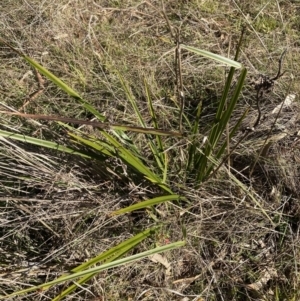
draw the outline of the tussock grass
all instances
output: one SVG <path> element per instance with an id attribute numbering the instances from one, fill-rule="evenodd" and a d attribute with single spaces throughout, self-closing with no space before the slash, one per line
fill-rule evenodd
<path id="1" fill-rule="evenodd" d="M 226 128 L 216 140 L 211 134 L 229 70 L 217 62 L 183 49 L 181 61 L 185 107 L 183 114 L 183 131 L 195 135 L 181 138 L 147 135 L 120 130 L 100 131 L 88 125 L 73 126 L 51 121 L 27 119 L 1 114 L 0 213 L 0 296 L 54 280 L 88 262 L 93 266 L 91 259 L 154 226 L 156 231 L 118 256 L 126 257 L 185 239 L 186 246 L 161 254 L 164 259 L 158 262 L 149 258 L 95 274 L 84 285 L 73 281 L 18 297 L 13 300 L 52 300 L 74 283 L 78 287 L 65 300 L 180 300 L 263 300 L 297 300 L 299 296 L 299 216 L 299 99 L 299 48 L 299 6 L 296 2 L 254 1 L 240 4 L 236 1 L 164 1 L 164 9 L 172 28 L 180 26 L 180 37 L 183 44 L 219 54 L 233 59 L 243 23 L 248 25 L 238 60 L 248 71 L 243 88 L 228 123 L 230 132 L 249 106 L 248 114 L 242 121 L 241 128 L 253 125 L 257 117 L 255 93 L 250 80 L 261 72 L 271 77 L 277 74 L 279 58 L 284 49 L 289 49 L 283 64 L 284 76 L 277 81 L 272 91 L 261 99 L 262 116 L 267 115 L 254 132 L 250 132 L 213 176 L 208 176 L 234 147 L 244 133 L 236 131 L 222 153 L 217 154 L 226 140 Z M 15 48 L 43 66 L 79 95 L 75 98 L 44 76 L 44 90 L 35 98 L 30 97 L 40 86 L 30 65 L 5 45 L 0 45 L 1 68 L 1 111 L 18 111 L 30 114 L 57 115 L 72 118 L 104 121 L 110 123 L 178 131 L 180 124 L 180 106 L 176 95 L 174 63 L 174 44 L 162 12 L 161 1 L 66 1 L 42 3 L 38 1 L 3 1 L 0 19 L 3 39 Z M 282 109 L 278 117 L 269 114 L 290 94 L 297 95 L 292 105 Z M 141 202 L 153 199 L 156 205 L 121 215 L 111 215 L 150 204 Z M 233 96 L 240 74 L 234 72 L 228 99 Z M 146 170 L 139 175 L 134 164 L 141 161 Z M 51 144 L 48 148 L 29 144 L 41 140 Z M 64 152 L 56 151 L 57 145 L 70 151 Z M 134 155 L 128 162 L 125 150 Z M 190 154 L 205 154 L 197 160 Z M 171 263 L 171 275 L 168 271 L 166 262 Z M 214 145 L 207 144 L 207 137 L 213 141 Z M 204 169 L 197 178 L 198 167 Z M 106 147 L 106 153 L 98 152 Z"/>

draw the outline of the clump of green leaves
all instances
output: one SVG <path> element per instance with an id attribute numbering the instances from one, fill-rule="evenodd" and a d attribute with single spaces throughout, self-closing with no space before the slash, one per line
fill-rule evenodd
<path id="1" fill-rule="evenodd" d="M 135 99 L 124 79 L 120 75 L 119 77 L 128 100 L 133 108 L 139 122 L 138 127 L 131 127 L 124 125 L 116 125 L 104 123 L 106 118 L 86 101 L 74 90 L 48 70 L 29 57 L 8 45 L 11 49 L 15 51 L 49 80 L 51 81 L 81 104 L 85 110 L 94 115 L 103 124 L 98 127 L 102 138 L 87 135 L 74 127 L 61 122 L 61 118 L 55 119 L 67 129 L 71 145 L 66 146 L 55 143 L 7 131 L 0 131 L 0 136 L 68 153 L 91 160 L 96 160 L 100 158 L 116 158 L 120 160 L 134 173 L 141 175 L 161 190 L 161 195 L 111 213 L 113 215 L 125 214 L 131 211 L 145 209 L 163 203 L 185 199 L 183 195 L 173 193 L 170 183 L 169 173 L 172 168 L 169 163 L 167 155 L 167 146 L 162 137 L 171 136 L 175 139 L 186 139 L 188 147 L 186 150 L 188 159 L 184 171 L 189 178 L 193 177 L 192 186 L 197 187 L 207 180 L 214 170 L 222 164 L 220 160 L 224 155 L 226 147 L 238 128 L 243 116 L 231 129 L 227 135 L 227 139 L 222 139 L 231 117 L 243 86 L 247 71 L 237 60 L 240 44 L 234 61 L 222 56 L 182 44 L 181 48 L 216 61 L 230 68 L 220 102 L 210 131 L 204 142 L 199 141 L 198 136 L 201 113 L 201 105 L 198 106 L 194 120 L 190 124 L 190 131 L 183 133 L 176 131 L 165 131 L 159 128 L 148 85 L 144 83 L 146 97 L 153 127 L 148 128 Z M 74 269 L 70 273 L 50 282 L 14 293 L 9 296 L 18 295 L 40 289 L 45 290 L 56 284 L 76 279 L 78 284 L 83 284 L 101 271 L 140 259 L 155 253 L 173 249 L 184 245 L 184 241 L 179 241 L 138 254 L 120 259 L 124 255 L 155 231 L 155 229 L 148 229 L 138 234 L 132 238 L 101 254 Z M 154 159 L 150 162 L 144 158 L 135 141 L 125 133 L 132 130 L 146 136 L 146 143 L 144 147 L 148 147 Z M 71 293 L 77 286 L 73 284 L 52 300 L 59 300 Z M 234 87 L 232 95 L 229 97 L 235 73 L 239 68 L 240 72 L 237 82 Z M 39 115 L 27 115 L 32 118 L 50 119 Z M 82 151 L 79 146 L 83 146 L 91 151 Z M 9 297 L 7 296 L 0 296 L 0 300 Z M 76 143 L 78 148 L 71 147 Z M 26 117 L 26 115 L 15 113 L 21 116 Z M 94 264 L 101 265 L 91 268 Z"/>

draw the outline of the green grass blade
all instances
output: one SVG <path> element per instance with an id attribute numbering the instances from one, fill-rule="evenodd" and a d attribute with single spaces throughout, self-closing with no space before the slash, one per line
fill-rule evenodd
<path id="1" fill-rule="evenodd" d="M 76 150 L 69 147 L 66 147 L 57 143 L 27 136 L 21 134 L 13 133 L 8 131 L 0 130 L 0 136 L 7 138 L 24 142 L 39 146 L 44 147 L 51 149 L 56 150 L 67 153 L 81 156 L 82 157 L 91 159 L 92 157 L 91 155 L 86 152 Z"/>
<path id="2" fill-rule="evenodd" d="M 76 129 L 69 125 L 61 122 L 57 122 L 61 125 L 65 127 L 69 130 L 68 135 L 72 137 L 74 139 L 81 142 L 82 143 L 87 145 L 94 149 L 103 153 L 103 155 L 110 156 L 114 156 L 115 154 L 114 149 L 112 146 L 105 142 L 99 139 L 99 137 L 91 136 L 93 135 L 88 135 L 80 130 Z M 135 152 L 135 148 L 133 151 L 134 155 L 141 159 L 142 159 L 141 155 L 139 153 Z M 123 138 L 122 141 L 123 143 Z"/>
<path id="3" fill-rule="evenodd" d="M 241 68 L 242 66 L 241 64 L 231 60 L 230 61 L 238 64 L 238 66 L 235 64 L 227 64 L 231 66 L 224 88 L 220 102 L 218 106 L 214 123 L 208 137 L 208 140 L 204 148 L 203 154 L 196 156 L 195 167 L 197 171 L 196 179 L 196 183 L 200 183 L 203 179 L 203 178 L 207 176 L 206 171 L 208 162 L 206 157 L 210 156 L 222 134 L 220 130 L 225 124 L 220 124 L 222 116 L 226 107 L 226 102 L 232 82 L 235 70 L 235 68 Z M 215 54 L 211 56 L 207 56 L 207 53 L 199 50 L 198 52 L 194 52 L 212 59 L 216 59 L 217 55 L 218 60 L 222 58 L 222 62 L 226 64 L 228 59 Z"/>
<path id="4" fill-rule="evenodd" d="M 204 154 L 199 156 L 199 159 L 196 165 L 198 169 L 196 178 L 196 182 L 199 184 L 202 180 L 208 176 L 207 162 L 207 157 L 215 150 L 216 146 L 220 139 L 232 114 L 238 100 L 241 91 L 243 87 L 243 85 L 247 72 L 245 68 L 242 69 L 240 76 L 233 95 L 226 109 L 226 102 L 233 77 L 235 69 L 231 67 L 226 83 L 220 104 L 217 112 L 214 126 L 213 126 L 208 138 L 208 142 L 205 147 Z M 211 168 L 208 169 L 211 170 Z"/>
<path id="5" fill-rule="evenodd" d="M 160 152 L 154 143 L 151 136 L 147 135 L 146 136 L 149 146 L 158 166 L 161 171 L 163 175 L 162 183 L 163 181 L 163 184 L 166 180 L 167 171 L 166 170 L 167 165 L 164 165 L 164 161 L 165 155 L 163 154 L 162 147 L 162 142 L 160 137 L 159 136 L 161 135 L 156 135 L 156 140 L 158 143 L 160 150 Z M 144 121 L 137 104 L 135 98 L 130 89 L 123 78 L 122 78 L 120 74 L 119 73 L 119 78 L 120 80 L 127 97 L 133 108 L 141 126 L 146 128 L 146 124 Z M 152 117 L 152 119 L 154 123 L 154 129 L 158 130 L 158 125 L 157 125 L 155 113 L 153 108 L 151 99 L 148 88 L 146 82 L 145 83 L 145 88 L 149 109 L 150 113 Z M 154 130 L 152 134 L 156 134 Z M 152 133 L 146 132 L 150 135 Z M 141 132 L 143 132 L 142 129 Z"/>
<path id="6" fill-rule="evenodd" d="M 67 134 L 72 137 L 76 141 L 78 141 L 83 144 L 97 151 L 106 156 L 113 157 L 115 156 L 115 153 L 114 148 L 105 142 L 98 139 L 96 141 L 94 138 L 90 137 L 88 139 L 70 132 Z"/>
<path id="7" fill-rule="evenodd" d="M 239 75 L 239 79 L 236 85 L 234 93 L 231 99 L 228 104 L 228 106 L 226 110 L 223 114 L 221 118 L 221 120 L 219 124 L 219 132 L 222 134 L 226 127 L 235 108 L 240 95 L 241 90 L 242 90 L 247 73 L 247 69 L 243 68 L 240 77 Z"/>
<path id="8" fill-rule="evenodd" d="M 185 245 L 185 241 L 180 241 L 173 243 L 159 247 L 140 253 L 124 258 L 111 262 L 103 264 L 100 266 L 78 272 L 70 274 L 55 280 L 39 285 L 35 286 L 9 294 L 5 296 L 0 296 L 0 300 L 6 299 L 10 297 L 21 295 L 34 291 L 41 289 L 47 288 L 60 283 L 72 280 L 88 275 L 93 275 L 102 271 L 105 270 L 120 266 L 124 264 L 128 264 L 141 259 L 145 258 L 154 254 L 171 250 Z"/>
<path id="9" fill-rule="evenodd" d="M 140 125 L 145 128 L 146 126 L 146 125 L 141 115 L 135 100 L 135 98 L 127 84 L 126 84 L 124 79 L 119 72 L 117 72 L 118 76 L 123 88 L 127 98 L 131 104 L 139 121 Z M 131 145 L 128 145 L 132 151 L 137 151 L 135 147 L 132 143 Z M 125 129 L 120 129 L 123 130 Z"/>
<path id="10" fill-rule="evenodd" d="M 226 102 L 228 98 L 229 91 L 232 84 L 233 77 L 235 72 L 235 68 L 230 68 L 230 69 L 225 85 L 220 102 L 216 115 L 215 120 L 216 125 L 217 123 L 217 127 L 213 128 L 216 130 L 212 133 L 210 140 L 211 141 L 217 141 L 220 134 L 219 128 L 218 127 L 220 123 L 222 115 L 226 109 Z"/>
<path id="11" fill-rule="evenodd" d="M 159 128 L 155 111 L 152 103 L 152 99 L 150 93 L 148 84 L 145 79 L 144 82 L 145 90 L 148 106 L 150 114 L 153 124 L 154 128 Z M 162 140 L 158 141 L 158 144 L 162 147 Z"/>
<path id="12" fill-rule="evenodd" d="M 130 90 L 130 89 L 126 83 L 124 79 L 118 72 L 119 79 L 121 83 L 127 97 L 127 98 L 131 104 L 137 117 L 138 117 L 139 122 L 142 127 L 146 127 L 146 125 L 136 103 L 135 97 L 134 96 Z"/>
<path id="13" fill-rule="evenodd" d="M 249 108 L 247 108 L 244 112 L 242 116 L 240 117 L 238 121 L 231 130 L 229 134 L 229 141 L 231 140 L 234 135 L 240 127 L 240 126 L 242 122 L 246 116 L 249 110 Z M 219 150 L 216 156 L 217 160 L 218 159 L 224 154 L 225 149 L 227 145 L 227 141 L 225 141 L 222 146 Z"/>
<path id="14" fill-rule="evenodd" d="M 87 102 L 83 100 L 81 96 L 73 89 L 66 84 L 52 73 L 34 60 L 17 50 L 4 41 L 4 43 L 17 53 L 22 56 L 25 60 L 47 78 L 50 80 L 68 94 L 73 97 L 82 104 L 85 109 L 94 115 L 101 121 L 105 121 L 106 117 L 101 114 L 91 105 Z M 119 132 L 117 128 L 117 131 L 112 132 L 117 136 L 117 137 L 127 143 L 130 141 L 129 137 L 124 133 L 123 132 Z"/>
<path id="15" fill-rule="evenodd" d="M 168 195 L 166 196 L 162 196 L 151 199 L 144 201 L 142 201 L 138 203 L 119 210 L 113 212 L 112 215 L 118 215 L 130 212 L 137 210 L 143 209 L 149 207 L 162 203 L 169 201 L 172 201 L 182 199 L 179 195 Z"/>
<path id="16" fill-rule="evenodd" d="M 167 179 L 168 171 L 168 157 L 167 152 L 164 152 L 164 161 L 163 159 L 164 163 L 163 178 L 163 183 L 166 183 Z"/>
<path id="17" fill-rule="evenodd" d="M 208 51 L 199 49 L 194 47 L 181 44 L 181 48 L 195 53 L 205 57 L 219 62 L 231 67 L 238 68 L 236 69 L 242 68 L 242 64 L 238 63 L 238 62 L 225 57 Z"/>
<path id="18" fill-rule="evenodd" d="M 132 126 L 120 125 L 115 125 L 114 124 L 110 125 L 111 130 L 112 129 L 126 131 L 130 131 L 138 133 L 140 133 L 148 135 L 168 136 L 182 137 L 183 135 L 183 134 L 179 132 L 163 130 L 159 129 L 145 128 Z"/>
<path id="19" fill-rule="evenodd" d="M 217 111 L 214 124 L 210 133 L 208 140 L 210 144 L 207 149 L 206 154 L 207 155 L 211 154 L 210 153 L 211 149 L 214 149 L 215 146 L 219 140 L 223 132 L 221 129 L 226 127 L 226 124 L 224 123 L 224 119 L 222 119 L 223 114 L 224 116 L 224 111 L 226 111 L 226 102 L 232 82 L 235 71 L 235 68 L 230 68 L 230 69 L 225 85 L 219 105 Z"/>
<path id="20" fill-rule="evenodd" d="M 107 140 L 115 147 L 116 155 L 118 155 L 125 163 L 144 175 L 147 179 L 156 184 L 162 188 L 169 193 L 172 194 L 172 193 L 169 187 L 163 183 L 162 179 L 151 171 L 148 167 L 144 165 L 140 159 L 135 156 L 135 154 L 134 154 L 125 148 L 115 139 L 109 135 L 104 132 L 102 132 L 102 133 Z"/>
<path id="21" fill-rule="evenodd" d="M 85 109 L 86 109 L 91 113 L 95 115 L 99 120 L 104 121 L 105 121 L 106 117 L 99 113 L 95 108 L 85 101 L 82 98 L 78 93 L 64 82 L 34 60 L 27 56 L 23 54 L 22 55 L 25 60 L 29 63 L 48 79 L 50 80 L 68 94 L 73 97 L 81 103 Z"/>
<path id="22" fill-rule="evenodd" d="M 241 91 L 243 87 L 243 85 L 247 72 L 247 71 L 244 67 L 239 77 L 238 83 L 236 85 L 234 93 L 231 99 L 228 104 L 227 108 L 225 110 L 225 103 L 220 105 L 220 108 L 222 105 L 222 109 L 217 113 L 216 120 L 218 120 L 217 124 L 216 125 L 213 129 L 208 139 L 210 144 L 209 144 L 212 149 L 216 149 L 215 148 L 227 125 L 235 107 L 239 97 Z M 233 75 L 234 74 L 229 73 L 229 79 L 225 87 L 226 93 L 222 99 L 221 103 L 222 102 L 224 97 L 224 101 L 227 101 L 226 100 L 231 83 Z"/>
<path id="23" fill-rule="evenodd" d="M 4 43 L 14 51 L 24 58 L 29 64 L 35 68 L 42 74 L 46 77 L 68 94 L 73 97 L 82 104 L 85 109 L 94 115 L 101 121 L 105 121 L 106 117 L 101 114 L 91 105 L 82 99 L 82 97 L 73 89 L 57 77 L 51 72 L 42 66 L 37 62 L 11 46 L 3 40 L 2 40 Z M 130 140 L 126 134 L 121 132 L 114 132 L 115 135 L 121 139 L 128 142 Z"/>
<path id="24" fill-rule="evenodd" d="M 113 256 L 117 253 L 123 253 L 123 250 L 128 248 L 129 244 L 131 246 L 135 246 L 139 244 L 142 241 L 151 235 L 153 235 L 157 229 L 157 227 L 153 227 L 139 233 L 133 237 L 130 238 L 105 252 L 101 254 L 73 269 L 72 272 L 78 272 L 78 271 L 86 269 L 92 265 L 96 264 Z"/>
<path id="25" fill-rule="evenodd" d="M 54 83 L 64 91 L 71 96 L 77 99 L 81 99 L 80 95 L 74 90 L 57 77 L 52 73 L 38 63 L 36 61 L 25 55 L 23 55 L 24 59 L 40 72 L 42 74 Z"/>
<path id="26" fill-rule="evenodd" d="M 229 135 L 229 140 L 230 142 L 232 138 L 236 132 L 239 128 L 242 121 L 245 117 L 247 114 L 249 110 L 249 107 L 243 114 L 230 132 Z M 220 148 L 215 156 L 216 160 L 219 160 L 224 153 L 227 145 L 227 139 Z M 210 165 L 207 170 L 206 175 L 203 179 L 204 182 L 210 175 L 216 165 L 214 161 L 213 164 Z M 217 165 L 217 169 L 219 169 L 221 163 L 222 164 L 225 162 L 222 162 Z"/>
<path id="27" fill-rule="evenodd" d="M 232 82 L 235 71 L 235 66 L 231 66 L 226 82 L 218 110 L 216 116 L 217 127 L 214 127 L 209 139 L 210 144 L 214 147 L 218 141 L 225 128 L 227 123 L 225 119 L 221 120 L 221 116 L 223 115 L 224 110 L 228 113 L 227 119 L 228 121 L 235 107 L 237 99 L 234 103 L 229 102 L 229 105 L 227 105 L 226 102 L 228 95 Z M 243 84 L 247 71 L 240 63 L 240 68 L 243 69 L 239 78 L 239 82 L 235 90 L 235 93 L 238 97 L 243 86 Z M 237 61 L 239 56 L 242 43 L 245 31 L 243 28 L 237 47 L 234 60 Z M 231 98 L 235 99 L 236 95 Z M 221 126 L 224 129 L 220 129 Z M 227 107 L 229 106 L 229 110 Z"/>
<path id="28" fill-rule="evenodd" d="M 199 128 L 201 112 L 202 110 L 202 102 L 200 102 L 197 107 L 196 116 L 192 129 L 192 139 L 191 144 L 188 151 L 188 155 L 187 170 L 190 170 L 192 165 L 192 162 L 196 160 L 197 152 L 198 141 L 196 141 Z"/>
<path id="29" fill-rule="evenodd" d="M 214 53 L 189 46 L 185 45 L 181 45 L 182 48 L 200 55 L 219 62 L 231 67 L 226 82 L 216 115 L 215 121 L 209 134 L 208 140 L 204 148 L 204 152 L 196 156 L 195 152 L 195 148 L 191 147 L 190 150 L 190 158 L 188 162 L 188 166 L 192 165 L 191 164 L 191 158 L 194 154 L 195 160 L 194 166 L 197 171 L 196 180 L 197 183 L 201 182 L 206 175 L 207 177 L 207 168 L 208 158 L 214 150 L 223 132 L 223 128 L 226 127 L 227 121 L 230 117 L 235 104 L 231 104 L 231 105 L 228 111 L 226 107 L 226 102 L 231 85 L 235 70 L 238 69 L 243 68 L 242 74 L 239 79 L 242 81 L 246 72 L 242 65 L 236 61 L 240 50 L 242 39 L 243 34 L 242 34 L 236 51 L 235 60 L 232 60 L 223 56 L 218 55 Z M 224 116 L 224 111 L 226 112 Z"/>
<path id="30" fill-rule="evenodd" d="M 238 179 L 236 177 L 233 173 L 230 173 L 230 178 L 243 190 L 246 195 L 250 197 L 250 198 L 253 202 L 253 209 L 256 210 L 259 208 L 261 211 L 262 215 L 264 215 L 269 221 L 272 226 L 276 226 L 274 222 L 265 209 L 264 209 L 262 204 L 256 198 L 253 194 L 249 192 L 249 187 L 248 187 Z M 255 208 L 257 209 L 254 209 Z"/>
<path id="31" fill-rule="evenodd" d="M 156 231 L 157 227 L 153 227 L 142 232 L 112 248 L 106 251 L 84 263 L 73 269 L 70 271 L 73 273 L 79 272 L 85 270 L 91 266 L 99 263 L 105 260 L 105 262 L 111 262 L 117 259 L 132 249 Z M 71 285 L 52 300 L 53 301 L 57 301 L 63 298 L 79 287 L 75 284 L 79 284 L 81 285 L 85 283 L 91 279 L 95 274 L 87 275 L 78 280 L 76 283 Z M 62 279 L 65 275 L 63 275 L 57 279 Z M 48 289 L 50 287 L 44 287 L 44 289 Z"/>
<path id="32" fill-rule="evenodd" d="M 166 191 L 171 194 L 173 194 L 169 187 L 165 185 L 160 177 L 155 174 L 146 166 L 143 163 L 136 154 L 128 150 L 114 138 L 110 135 L 103 131 L 102 130 L 102 135 L 107 139 L 108 143 L 100 141 L 93 141 L 89 139 L 86 139 L 76 135 L 69 133 L 69 135 L 86 145 L 106 155 L 110 156 L 114 156 L 119 158 L 128 166 L 129 166 L 145 176 L 149 180 L 153 183 L 157 184 Z"/>
<path id="33" fill-rule="evenodd" d="M 167 163 L 166 153 L 164 153 L 164 149 L 161 137 L 157 135 L 156 138 L 157 148 L 151 137 L 148 136 L 148 142 L 150 147 L 158 166 L 161 170 L 163 173 L 163 182 L 165 182 L 166 181 L 167 173 L 168 168 Z M 148 106 L 149 111 L 154 127 L 154 128 L 158 129 L 157 117 L 156 116 L 155 111 L 153 107 L 152 100 L 147 82 L 144 79 L 145 90 Z"/>
<path id="34" fill-rule="evenodd" d="M 204 154 L 199 156 L 199 160 L 196 164 L 198 169 L 196 178 L 196 182 L 198 183 L 202 182 L 204 178 L 208 177 L 212 167 L 208 165 L 207 157 L 210 156 L 215 149 L 227 125 L 235 107 L 239 97 L 241 91 L 243 87 L 243 85 L 247 72 L 247 71 L 244 67 L 241 73 L 233 95 L 225 110 L 225 102 L 224 104 L 223 113 L 219 117 L 219 109 L 216 117 L 216 123 L 212 129 L 209 136 L 208 141 L 205 147 Z M 223 106 L 223 100 L 225 101 L 227 97 L 231 83 L 233 74 L 232 75 L 231 70 L 225 87 L 222 99 L 220 106 Z"/>

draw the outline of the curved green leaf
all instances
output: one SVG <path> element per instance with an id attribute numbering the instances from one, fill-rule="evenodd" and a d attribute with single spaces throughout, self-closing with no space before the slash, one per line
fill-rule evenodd
<path id="1" fill-rule="evenodd" d="M 0 136 L 11 139 L 29 143 L 35 145 L 55 150 L 81 156 L 87 158 L 92 159 L 91 155 L 88 154 L 84 152 L 73 149 L 69 147 L 66 147 L 55 142 L 48 141 L 24 135 L 11 132 L 2 130 L 0 130 Z"/>
<path id="2" fill-rule="evenodd" d="M 100 266 L 78 272 L 67 275 L 64 276 L 49 282 L 12 293 L 5 296 L 0 296 L 0 301 L 11 297 L 26 294 L 26 293 L 50 287 L 54 285 L 88 275 L 93 275 L 102 271 L 105 270 L 116 267 L 126 264 L 131 263 L 140 259 L 142 259 L 157 253 L 168 251 L 185 245 L 185 241 L 179 241 L 174 243 L 173 243 L 159 247 L 140 253 L 124 258 L 111 262 L 100 265 Z"/>
<path id="3" fill-rule="evenodd" d="M 150 235 L 156 231 L 157 227 L 153 227 L 142 232 L 112 248 L 106 251 L 73 269 L 70 271 L 73 273 L 82 271 L 88 268 L 93 265 L 100 263 L 102 261 L 111 262 L 119 258 L 140 243 Z M 91 279 L 96 273 L 94 274 L 86 275 L 77 281 L 66 289 L 53 299 L 51 301 L 56 301 L 60 300 L 69 294 L 77 288 L 78 288 L 78 284 L 82 285 Z M 65 275 L 63 275 L 57 279 L 64 278 Z"/>
<path id="4" fill-rule="evenodd" d="M 169 195 L 165 196 L 162 196 L 147 200 L 139 202 L 140 203 L 135 204 L 119 210 L 113 212 L 112 215 L 117 215 L 127 213 L 136 210 L 143 209 L 147 207 L 149 207 L 162 203 L 169 201 L 179 200 L 181 197 L 178 195 Z"/>
<path id="5" fill-rule="evenodd" d="M 238 69 L 243 67 L 244 66 L 240 63 L 238 63 L 238 62 L 225 57 L 208 51 L 200 49 L 191 46 L 183 45 L 182 43 L 181 48 L 182 48 L 208 58 L 219 62 L 224 64 Z"/>

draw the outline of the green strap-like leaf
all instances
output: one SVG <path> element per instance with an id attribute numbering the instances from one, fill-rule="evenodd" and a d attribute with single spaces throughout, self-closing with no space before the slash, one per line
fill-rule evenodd
<path id="1" fill-rule="evenodd" d="M 75 150 L 71 148 L 67 147 L 64 146 L 57 143 L 40 139 L 24 135 L 11 132 L 2 130 L 0 130 L 0 136 L 11 139 L 29 143 L 35 145 L 55 150 L 81 156 L 87 158 L 93 158 L 89 154 L 82 151 Z"/>
<path id="2" fill-rule="evenodd" d="M 231 67 L 238 68 L 236 69 L 242 68 L 242 64 L 230 59 L 220 55 L 204 50 L 200 49 L 191 46 L 183 45 L 182 43 L 181 48 L 182 48 L 208 58 L 219 62 Z"/>
<path id="3" fill-rule="evenodd" d="M 111 262 L 119 258 L 130 250 L 136 246 L 156 231 L 157 227 L 153 227 L 142 232 L 112 248 L 106 251 L 73 269 L 70 271 L 73 273 L 79 272 L 85 270 L 91 266 L 97 264 L 101 263 L 103 261 L 107 262 Z M 92 277 L 96 275 L 97 273 L 93 274 L 87 275 L 77 281 L 62 292 L 51 301 L 56 301 L 60 300 L 69 294 L 77 288 L 78 288 L 77 284 L 81 285 L 89 281 Z M 57 279 L 64 278 L 65 275 L 63 275 Z M 45 290 L 50 287 L 44 287 Z"/>
<path id="4" fill-rule="evenodd" d="M 39 285 L 35 286 L 9 294 L 5 296 L 0 296 L 0 300 L 4 300 L 10 297 L 21 295 L 34 291 L 41 289 L 47 288 L 56 284 L 79 278 L 84 276 L 89 275 L 101 272 L 101 271 L 120 266 L 121 265 L 130 263 L 157 253 L 163 252 L 177 248 L 185 245 L 185 241 L 179 241 L 174 243 L 173 243 L 159 247 L 140 253 L 136 254 L 132 256 L 120 259 L 112 262 L 106 263 L 100 266 L 85 270 L 67 275 L 58 279 Z"/>
<path id="5" fill-rule="evenodd" d="M 141 209 L 142 209 L 156 205 L 162 203 L 169 201 L 179 200 L 181 197 L 178 195 L 169 195 L 165 196 L 162 196 L 147 200 L 139 202 L 140 203 L 135 204 L 119 210 L 113 212 L 112 215 L 118 215 Z"/>

